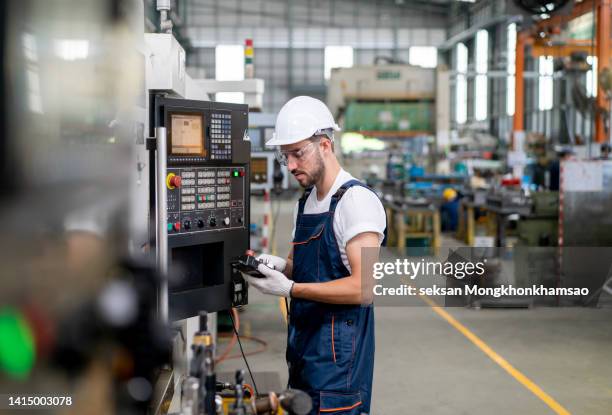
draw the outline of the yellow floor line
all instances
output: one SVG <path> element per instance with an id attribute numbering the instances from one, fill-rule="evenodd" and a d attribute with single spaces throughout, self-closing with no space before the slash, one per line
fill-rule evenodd
<path id="1" fill-rule="evenodd" d="M 425 296 L 421 296 L 421 299 L 431 307 L 434 312 L 435 312 L 466 337 L 484 353 L 513 377 L 520 383 L 550 407 L 556 414 L 563 415 L 570 415 L 570 412 L 566 409 L 553 398 L 545 392 L 537 385 L 513 366 L 478 337 L 438 305 L 431 299 Z"/>

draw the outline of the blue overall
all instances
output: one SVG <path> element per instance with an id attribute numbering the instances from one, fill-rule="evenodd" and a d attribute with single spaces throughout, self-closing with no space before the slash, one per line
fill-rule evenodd
<path id="1" fill-rule="evenodd" d="M 290 308 L 287 349 L 286 356 L 289 369 L 289 387 L 306 391 L 313 398 L 313 409 L 310 414 L 368 414 L 370 410 L 374 357 L 374 313 L 373 306 L 327 304 L 303 299 L 292 299 Z M 299 203 L 293 247 L 293 280 L 299 283 L 326 282 L 349 276 L 349 272 L 343 263 L 333 228 L 334 212 L 338 202 L 347 189 L 356 185 L 368 188 L 358 180 L 349 180 L 332 196 L 329 211 L 318 214 L 304 214 L 304 205 L 311 190 L 306 190 Z"/>

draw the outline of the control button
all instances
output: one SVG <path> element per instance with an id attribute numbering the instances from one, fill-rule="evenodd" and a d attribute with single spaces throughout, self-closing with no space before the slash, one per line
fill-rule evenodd
<path id="1" fill-rule="evenodd" d="M 243 221 L 242 217 L 238 217 L 237 220 L 238 223 L 242 223 Z"/>
<path id="2" fill-rule="evenodd" d="M 175 222 L 173 226 L 175 231 L 180 231 L 181 227 L 181 223 L 179 222 Z"/>
<path id="3" fill-rule="evenodd" d="M 245 173 L 245 172 L 244 170 L 240 170 L 239 172 L 239 176 L 242 177 L 244 177 Z"/>
<path id="4" fill-rule="evenodd" d="M 173 230 L 173 225 L 172 223 L 168 223 L 167 225 L 167 229 L 169 232 Z"/>
<path id="5" fill-rule="evenodd" d="M 172 189 L 179 188 L 181 185 L 182 180 L 180 176 L 178 176 L 173 173 L 169 173 L 167 176 L 166 180 L 166 184 L 168 188 L 172 190 Z"/>
<path id="6" fill-rule="evenodd" d="M 212 227 L 216 226 L 216 218 L 212 217 L 209 220 L 209 225 Z"/>
<path id="7" fill-rule="evenodd" d="M 230 219 L 229 217 L 225 217 L 223 221 L 223 222 L 225 226 L 229 226 L 230 224 Z"/>
<path id="8" fill-rule="evenodd" d="M 184 228 L 188 230 L 189 229 L 191 228 L 191 224 L 190 220 L 185 220 L 183 224 Z"/>
<path id="9" fill-rule="evenodd" d="M 199 228 L 203 228 L 204 226 L 204 221 L 200 219 L 197 222 L 198 229 Z"/>

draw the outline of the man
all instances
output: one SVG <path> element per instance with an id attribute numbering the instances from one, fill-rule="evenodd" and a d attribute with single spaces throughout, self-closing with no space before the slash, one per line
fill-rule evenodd
<path id="1" fill-rule="evenodd" d="M 560 183 L 560 167 L 562 162 L 571 159 L 575 153 L 571 147 L 561 147 L 557 152 L 557 158 L 551 162 L 548 169 L 549 173 L 550 180 L 549 185 L 549 190 L 554 191 L 559 191 Z"/>
<path id="2" fill-rule="evenodd" d="M 289 386 L 309 393 L 313 400 L 312 414 L 342 412 L 342 414 L 368 414 L 370 407 L 374 353 L 374 323 L 373 308 L 362 296 L 361 253 L 363 248 L 378 248 L 384 240 L 386 219 L 382 203 L 372 191 L 341 168 L 334 153 L 334 131 L 340 131 L 327 107 L 320 101 L 310 97 L 301 96 L 292 99 L 283 106 L 278 116 L 274 136 L 265 145 L 280 146 L 277 156 L 306 190 L 296 205 L 292 248 L 287 259 L 269 255 L 260 256 L 271 268 L 260 264 L 259 269 L 266 279 L 249 278 L 250 284 L 264 293 L 291 298 L 286 356 L 289 369 Z"/>
<path id="3" fill-rule="evenodd" d="M 608 143 L 603 143 L 600 147 L 600 160 L 608 160 L 609 158 L 610 153 L 612 149 L 611 145 Z"/>
<path id="4" fill-rule="evenodd" d="M 460 199 L 456 191 L 451 188 L 446 188 L 443 192 L 444 203 L 440 206 L 441 224 L 442 231 L 453 232 L 457 230 L 459 215 L 459 205 Z"/>

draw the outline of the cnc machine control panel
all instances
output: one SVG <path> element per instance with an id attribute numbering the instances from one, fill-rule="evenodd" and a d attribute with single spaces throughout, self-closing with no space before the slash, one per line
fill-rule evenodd
<path id="1" fill-rule="evenodd" d="M 180 168 L 169 168 L 167 177 L 168 209 L 168 231 L 170 235 L 223 230 L 233 228 L 245 228 L 244 210 L 245 190 L 245 167 L 238 166 L 236 167 L 216 167 L 200 168 L 196 167 Z"/>
<path id="2" fill-rule="evenodd" d="M 248 301 L 246 285 L 239 273 L 231 267 L 231 262 L 249 249 L 250 195 L 250 143 L 245 137 L 248 126 L 248 106 L 239 104 L 200 101 L 154 96 L 154 108 L 151 127 L 166 127 L 166 166 L 163 176 L 158 176 L 159 187 L 164 176 L 165 182 L 162 190 L 166 193 L 166 204 L 168 261 L 172 276 L 169 282 L 168 296 L 170 319 L 179 319 L 197 315 L 200 310 L 213 312 L 244 304 Z M 150 200 L 156 200 L 153 193 Z M 151 165 L 156 165 L 152 158 Z"/>

